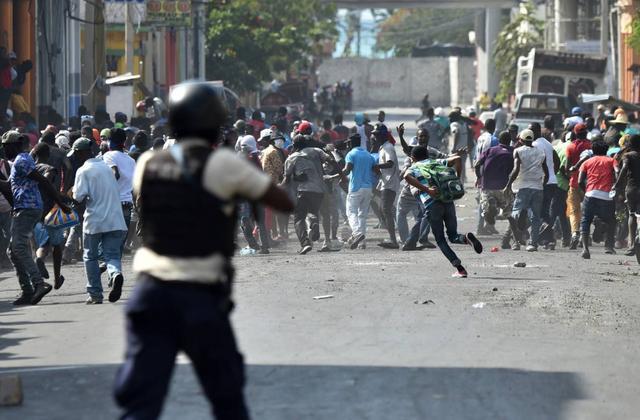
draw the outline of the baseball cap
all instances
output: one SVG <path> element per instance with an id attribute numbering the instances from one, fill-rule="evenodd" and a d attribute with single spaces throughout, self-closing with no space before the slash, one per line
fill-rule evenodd
<path id="1" fill-rule="evenodd" d="M 66 150 L 70 150 L 69 139 L 66 135 L 58 135 L 55 140 L 56 145 L 62 149 Z"/>
<path id="2" fill-rule="evenodd" d="M 312 127 L 310 122 L 305 120 L 303 120 L 298 126 L 297 131 L 298 133 L 305 134 L 310 134 L 312 131 Z"/>
<path id="3" fill-rule="evenodd" d="M 519 135 L 519 138 L 525 141 L 533 141 L 535 136 L 534 135 L 533 131 L 529 129 L 524 129 L 526 130 L 522 130 Z"/>
<path id="4" fill-rule="evenodd" d="M 578 115 L 582 114 L 582 110 L 581 108 L 576 106 L 572 108 L 571 113 L 573 115 Z"/>
<path id="5" fill-rule="evenodd" d="M 111 130 L 108 128 L 103 128 L 100 133 L 100 137 L 106 137 L 107 139 L 111 137 Z"/>
<path id="6" fill-rule="evenodd" d="M 578 134 L 578 133 L 587 131 L 587 128 L 585 124 L 583 123 L 579 123 L 574 126 L 574 133 Z"/>
<path id="7" fill-rule="evenodd" d="M 57 133 L 58 130 L 57 130 L 56 126 L 52 125 L 53 124 L 49 124 L 45 127 L 46 128 L 39 133 L 44 134 L 47 132 L 53 132 L 54 134 Z"/>
<path id="8" fill-rule="evenodd" d="M 271 129 L 270 128 L 266 128 L 261 131 L 260 134 L 258 141 L 261 141 L 267 138 L 271 138 L 271 137 L 273 134 Z"/>
<path id="9" fill-rule="evenodd" d="M 76 151 L 82 151 L 91 150 L 92 146 L 92 141 L 89 139 L 85 137 L 79 137 L 73 144 L 71 148 L 71 150 L 67 155 L 68 157 L 72 157 Z"/>
<path id="10" fill-rule="evenodd" d="M 13 144 L 22 142 L 23 138 L 23 134 L 15 130 L 11 130 L 6 132 L 2 135 L 2 141 L 1 139 L 2 144 Z"/>

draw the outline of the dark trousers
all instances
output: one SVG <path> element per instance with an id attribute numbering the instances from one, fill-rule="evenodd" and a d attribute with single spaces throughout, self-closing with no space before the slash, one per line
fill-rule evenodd
<path id="1" fill-rule="evenodd" d="M 301 246 L 311 245 L 311 241 L 309 238 L 307 221 L 307 217 L 309 217 L 310 227 L 313 230 L 319 230 L 318 217 L 320 206 L 321 206 L 324 194 L 304 191 L 299 191 L 297 194 L 297 203 L 294 212 L 294 225 L 297 236 L 300 242 Z"/>
<path id="2" fill-rule="evenodd" d="M 337 233 L 339 225 L 339 211 L 337 205 L 335 191 L 330 192 L 325 194 L 321 205 L 320 212 L 323 230 L 326 240 L 337 239 Z"/>
<path id="3" fill-rule="evenodd" d="M 615 212 L 615 202 L 612 200 L 605 200 L 586 196 L 582 204 L 581 233 L 583 235 L 590 235 L 590 227 L 593 221 L 596 216 L 607 225 L 606 232 L 605 247 L 614 248 L 616 223 Z"/>
<path id="4" fill-rule="evenodd" d="M 247 242 L 249 247 L 256 250 L 259 249 L 268 249 L 270 245 L 269 234 L 266 228 L 265 221 L 265 212 L 264 207 L 257 205 L 253 206 L 248 202 L 242 202 L 240 205 L 240 226 L 244 237 Z M 253 234 L 254 229 L 257 224 L 260 238 L 260 245 L 256 240 Z"/>
<path id="5" fill-rule="evenodd" d="M 566 214 L 567 210 L 567 203 L 568 191 L 562 189 L 556 186 L 554 195 L 551 201 L 550 214 L 550 224 L 554 224 L 557 219 L 559 222 L 563 238 L 563 242 L 568 243 L 571 238 L 571 228 Z M 555 243 L 555 238 L 545 238 Z"/>
<path id="6" fill-rule="evenodd" d="M 447 236 L 451 243 L 458 244 L 462 244 L 466 243 L 465 237 L 457 232 L 457 220 L 454 202 L 446 203 L 434 200 L 426 210 L 434 237 L 438 246 L 444 255 L 451 263 L 455 268 L 462 263 L 447 242 Z"/>
<path id="7" fill-rule="evenodd" d="M 397 241 L 395 230 L 395 213 L 396 215 L 395 202 L 396 192 L 390 189 L 383 189 L 381 192 L 382 210 L 384 217 L 386 228 L 389 234 L 390 240 L 392 243 L 396 243 Z"/>
<path id="8" fill-rule="evenodd" d="M 205 394 L 212 406 L 213 413 L 218 420 L 243 420 L 249 418 L 242 391 L 244 384 L 244 367 L 242 355 L 238 351 L 229 319 L 230 301 L 226 295 L 210 286 L 181 282 L 164 282 L 143 274 L 126 306 L 126 325 L 127 341 L 126 360 L 118 371 L 114 391 L 115 399 L 123 411 L 120 419 L 155 419 L 159 417 L 167 391 L 178 352 L 183 350 L 192 361 L 193 367 Z"/>
<path id="9" fill-rule="evenodd" d="M 131 224 L 131 219 L 133 207 L 133 204 L 129 202 L 123 202 L 122 205 L 123 216 L 124 216 L 126 227 L 127 225 L 127 231 L 124 236 L 122 245 L 121 250 L 121 255 L 123 255 L 125 246 L 127 242 L 130 224 Z"/>

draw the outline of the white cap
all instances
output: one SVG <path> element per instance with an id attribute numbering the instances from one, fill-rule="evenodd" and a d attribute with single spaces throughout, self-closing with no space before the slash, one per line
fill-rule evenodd
<path id="1" fill-rule="evenodd" d="M 266 128 L 266 129 L 261 130 L 260 134 L 259 141 L 267 137 L 271 137 L 272 135 L 273 134 L 271 129 L 270 128 Z"/>
<path id="2" fill-rule="evenodd" d="M 64 150 L 68 150 L 70 149 L 69 138 L 65 135 L 58 134 L 55 140 L 56 145 L 60 148 Z"/>
<path id="3" fill-rule="evenodd" d="M 532 130 L 528 129 L 525 129 L 521 131 L 519 135 L 519 138 L 524 141 L 534 141 L 534 138 L 535 136 Z"/>
<path id="4" fill-rule="evenodd" d="M 441 107 L 437 107 L 436 109 L 435 107 L 434 113 L 436 116 L 440 116 L 440 117 L 444 116 L 444 109 Z"/>

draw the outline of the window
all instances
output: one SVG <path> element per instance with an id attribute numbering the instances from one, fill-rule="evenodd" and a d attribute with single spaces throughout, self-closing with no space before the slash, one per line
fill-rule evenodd
<path id="1" fill-rule="evenodd" d="M 564 88 L 565 82 L 563 77 L 557 76 L 552 76 L 546 75 L 540 77 L 538 83 L 538 92 L 545 93 L 549 93 L 564 94 Z"/>

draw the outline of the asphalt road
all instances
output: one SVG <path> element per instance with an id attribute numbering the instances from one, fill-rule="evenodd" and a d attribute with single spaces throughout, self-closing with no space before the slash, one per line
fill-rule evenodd
<path id="1" fill-rule="evenodd" d="M 470 274 L 470 279 L 451 279 L 452 268 L 438 250 L 406 252 L 379 249 L 374 243 L 386 236 L 382 230 L 369 229 L 367 249 L 297 256 L 295 241 L 267 256 L 237 257 L 236 308 L 232 319 L 247 363 L 248 383 L 245 393 L 254 419 L 630 419 L 638 417 L 640 308 L 639 301 L 640 266 L 630 257 L 604 255 L 602 246 L 594 245 L 591 261 L 581 261 L 578 251 L 487 251 L 500 243 L 498 237 L 482 237 L 486 252 L 479 256 L 468 246 L 455 246 Z M 11 308 L 10 300 L 19 290 L 12 272 L 0 274 L 0 375 L 19 374 L 24 384 L 24 405 L 0 410 L 1 419 L 112 419 L 118 414 L 109 392 L 123 353 L 123 307 L 134 283 L 128 257 L 123 300 L 115 304 L 84 306 L 84 276 L 81 264 L 64 267 L 67 283 L 34 307 Z M 190 367 L 181 357 L 162 418 L 209 419 L 209 410 Z M 475 227 L 475 192 L 471 191 L 456 204 L 462 231 Z M 514 262 L 526 262 L 526 268 L 513 268 Z M 313 300 L 318 295 L 333 295 L 330 299 Z"/>

